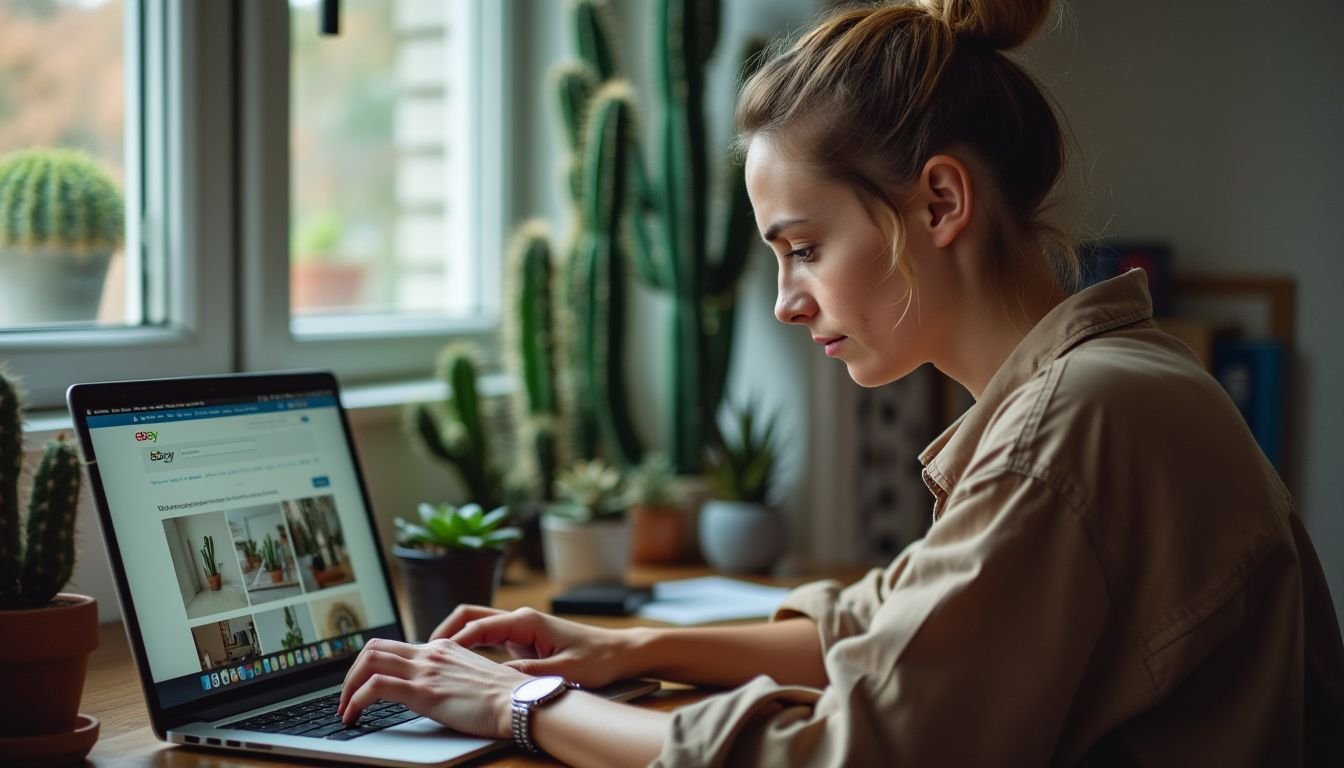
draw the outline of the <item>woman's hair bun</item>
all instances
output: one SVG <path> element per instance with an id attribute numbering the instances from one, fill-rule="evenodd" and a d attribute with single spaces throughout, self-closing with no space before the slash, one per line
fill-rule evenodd
<path id="1" fill-rule="evenodd" d="M 943 22 L 957 35 L 981 40 L 999 50 L 1013 49 L 1022 45 L 1033 37 L 1043 24 L 1050 10 L 1051 0 L 914 0 L 915 4 L 925 9 L 929 14 Z"/>

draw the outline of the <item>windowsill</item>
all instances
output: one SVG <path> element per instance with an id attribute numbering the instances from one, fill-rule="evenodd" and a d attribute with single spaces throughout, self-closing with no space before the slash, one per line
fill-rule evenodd
<path id="1" fill-rule="evenodd" d="M 414 379 L 343 387 L 341 400 L 354 427 L 370 424 L 386 423 L 399 419 L 406 404 L 443 400 L 447 395 L 446 385 L 438 379 Z M 27 413 L 23 431 L 29 440 L 41 442 L 53 438 L 60 432 L 73 430 L 73 423 L 67 411 L 56 409 L 46 409 Z M 479 382 L 480 394 L 484 397 L 496 397 L 511 394 L 513 390 L 512 377 L 506 373 L 481 375 Z"/>

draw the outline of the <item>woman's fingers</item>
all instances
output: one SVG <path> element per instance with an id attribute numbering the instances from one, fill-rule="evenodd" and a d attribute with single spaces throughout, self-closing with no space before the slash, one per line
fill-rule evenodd
<path id="1" fill-rule="evenodd" d="M 422 698 L 420 688 L 409 680 L 386 674 L 374 674 L 362 683 L 351 695 L 341 716 L 346 725 L 350 725 L 357 721 L 364 708 L 381 699 L 400 703 L 418 712 L 423 712 L 428 708 Z M 351 691 L 348 685 L 342 695 Z"/>
<path id="2" fill-rule="evenodd" d="M 453 637 L 470 621 L 504 613 L 500 610 L 478 605 L 464 605 L 457 606 L 438 626 L 431 635 L 429 640 L 434 640 Z"/>
<path id="3" fill-rule="evenodd" d="M 481 645 L 512 645 L 536 648 L 538 631 L 541 617 L 534 609 L 520 609 L 509 613 L 498 613 L 477 618 L 466 623 L 460 630 L 450 637 L 452 641 L 469 648 Z M 543 655 L 539 648 L 538 655 Z"/>
<path id="4" fill-rule="evenodd" d="M 376 639 L 367 644 L 347 673 L 343 686 L 341 699 L 337 712 L 339 716 L 344 713 L 353 694 L 366 680 L 377 674 L 391 675 L 406 679 L 412 678 L 416 672 L 412 659 L 415 655 L 415 647 L 382 639 Z"/>

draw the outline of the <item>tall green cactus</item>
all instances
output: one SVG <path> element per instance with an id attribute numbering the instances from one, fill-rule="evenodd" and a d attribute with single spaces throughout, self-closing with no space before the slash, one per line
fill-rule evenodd
<path id="1" fill-rule="evenodd" d="M 0 158 L 0 248 L 30 249 L 48 247 L 74 253 L 111 252 L 120 247 L 124 234 L 124 208 L 121 194 L 106 173 L 88 155 L 75 150 L 55 148 L 36 148 L 17 151 Z"/>
<path id="2" fill-rule="evenodd" d="M 751 211 L 741 167 L 731 167 L 729 209 L 717 253 L 711 252 L 709 174 L 704 105 L 706 65 L 717 43 L 721 3 L 717 0 L 658 0 L 655 6 L 655 62 L 658 122 L 657 179 L 647 172 L 633 136 L 626 142 L 632 149 L 626 169 L 637 210 L 629 223 L 635 264 L 643 281 L 671 298 L 670 336 L 671 382 L 667 421 L 671 444 L 669 451 L 679 473 L 700 472 L 704 450 L 717 432 L 715 417 L 725 389 L 734 320 L 736 285 L 744 269 L 752 238 Z M 614 77 L 618 69 L 605 19 L 604 4 L 598 0 L 578 0 L 573 15 L 579 51 L 589 72 L 606 81 Z M 562 77 L 562 114 L 567 122 L 579 111 L 563 106 L 580 88 Z M 743 58 L 749 65 L 757 60 L 763 43 L 753 42 Z M 597 99 L 583 113 L 591 120 Z M 653 223 L 656 237 L 649 236 L 649 223 Z"/>
<path id="3" fill-rule="evenodd" d="M 16 388 L 0 373 L 0 609 L 40 607 L 47 604 L 70 579 L 75 561 L 74 528 L 81 480 L 80 460 L 76 449 L 62 436 L 48 443 L 35 475 L 26 518 L 26 537 L 21 536 L 17 487 L 22 460 L 21 408 Z"/>
<path id="4" fill-rule="evenodd" d="M 215 558 L 216 552 L 213 536 L 207 535 L 203 538 L 204 543 L 199 551 L 202 557 L 203 567 L 204 572 L 207 577 L 219 575 L 218 562 Z"/>
<path id="5" fill-rule="evenodd" d="M 481 404 L 476 385 L 476 367 L 469 348 L 457 345 L 446 348 L 440 360 L 440 375 L 448 387 L 449 398 L 437 406 L 418 404 L 409 409 L 410 429 L 431 455 L 455 467 L 474 502 L 490 510 L 502 504 L 502 475 L 494 463 L 481 412 Z"/>
<path id="6" fill-rule="evenodd" d="M 512 311 L 509 315 L 508 361 L 522 384 L 515 399 L 519 443 L 535 498 L 548 502 L 554 499 L 556 474 L 562 463 L 562 448 L 558 433 L 561 427 L 561 406 L 558 376 L 560 331 L 554 297 L 554 277 L 549 240 L 544 222 L 532 221 L 523 225 L 514 239 L 508 259 Z"/>

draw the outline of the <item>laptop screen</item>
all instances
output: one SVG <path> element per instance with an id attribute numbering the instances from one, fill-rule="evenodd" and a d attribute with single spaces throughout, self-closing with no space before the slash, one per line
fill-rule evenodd
<path id="1" fill-rule="evenodd" d="M 162 708 L 197 702 L 235 689 L 349 659 L 371 637 L 399 635 L 396 616 L 334 390 L 318 389 L 84 409 L 78 416 L 87 427 L 125 579 L 134 604 L 149 671 Z"/>

